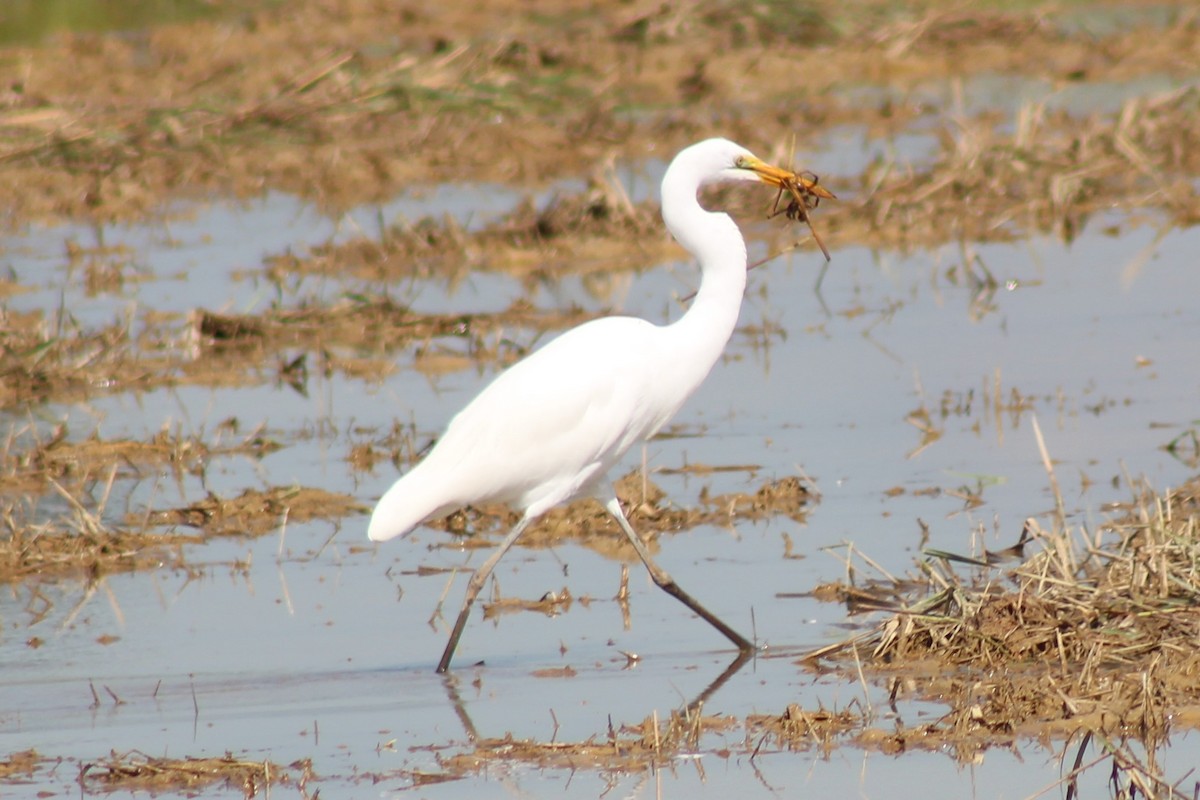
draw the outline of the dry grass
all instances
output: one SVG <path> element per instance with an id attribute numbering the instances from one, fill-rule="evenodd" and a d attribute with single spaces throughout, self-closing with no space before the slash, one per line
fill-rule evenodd
<path id="1" fill-rule="evenodd" d="M 209 435 L 184 437 L 165 429 L 147 441 L 88 439 L 72 441 L 65 425 L 58 426 L 49 438 L 39 438 L 33 425 L 12 428 L 0 454 L 0 473 L 4 488 L 0 495 L 0 582 L 82 576 L 91 587 L 101 576 L 114 572 L 161 568 L 186 568 L 183 546 L 200 544 L 210 536 L 261 536 L 287 524 L 319 519 L 337 520 L 366 510 L 355 498 L 306 487 L 275 487 L 265 491 L 247 490 L 234 499 L 211 496 L 180 509 L 110 509 L 126 484 L 146 480 L 182 482 L 186 476 L 203 475 L 211 459 L 234 456 L 258 458 L 280 446 L 257 431 L 238 436 L 229 425 Z M 201 534 L 159 531 L 162 527 L 199 529 Z"/>
<path id="2" fill-rule="evenodd" d="M 1200 654 L 1195 646 L 1200 637 L 1200 479 L 1160 496 L 1142 491 L 1123 517 L 1097 531 L 1060 527 L 1046 532 L 1031 518 L 1021 546 L 1005 554 L 1009 560 L 1023 548 L 1037 549 L 1015 566 L 1000 570 L 1000 556 L 970 559 L 939 553 L 921 565 L 923 577 L 917 582 L 882 580 L 878 586 L 846 594 L 877 597 L 876 606 L 897 609 L 867 633 L 810 654 L 809 665 L 830 661 L 830 669 L 859 669 L 868 681 L 887 683 L 893 698 L 933 700 L 948 709 L 935 724 L 888 735 L 885 740 L 900 748 L 953 746 L 960 758 L 970 759 L 981 750 L 1033 738 L 1063 741 L 1084 736 L 1079 752 L 1094 740 L 1102 755 L 1094 762 L 1108 760 L 1148 797 L 1175 797 L 1174 790 L 1153 768 L 1153 755 L 1175 729 L 1200 726 Z M 958 562 L 980 565 L 969 577 L 960 576 L 953 566 Z M 1127 742 L 1150 754 L 1148 759 L 1135 757 Z"/>
<path id="3" fill-rule="evenodd" d="M 470 179 L 530 184 L 561 176 L 569 163 L 582 175 L 611 156 L 644 157 L 652 143 L 665 153 L 718 127 L 740 141 L 785 143 L 794 132 L 813 138 L 837 125 L 857 124 L 885 134 L 931 113 L 905 97 L 912 88 L 952 70 L 964 78 L 989 74 L 1034 75 L 1062 82 L 1125 80 L 1147 75 L 1190 76 L 1200 27 L 1184 3 L 1168 23 L 1125 27 L 1102 37 L 1059 20 L 1064 11 L 1046 5 L 1007 14 L 948 10 L 936 2 L 902 8 L 848 8 L 831 2 L 740 6 L 714 2 L 647 8 L 533 10 L 500 0 L 459 8 L 398 10 L 385 4 L 351 0 L 337 4 L 303 3 L 250 12 L 236 19 L 163 26 L 136 40 L 90 35 L 61 36 L 40 47 L 8 47 L 0 57 L 14 79 L 0 96 L 0 182 L 10 220 L 51 217 L 129 218 L 158 208 L 164 194 L 202 190 L 256 195 L 267 188 L 296 193 L 337 209 L 394 196 L 405 186 Z M 841 88 L 875 84 L 895 89 L 893 97 L 871 104 Z M 689 109 L 739 109 L 733 114 L 685 113 Z M 1137 146 L 1153 160 L 1160 151 Z"/>
<path id="4" fill-rule="evenodd" d="M 1165 223 L 1186 226 L 1200 222 L 1200 203 L 1194 178 L 1200 171 L 1200 136 L 1193 121 L 1200 110 L 1200 93 L 1194 87 L 1127 101 L 1116 115 L 1093 115 L 1082 118 L 1037 104 L 1020 107 L 1009 133 L 988 117 L 957 119 L 939 132 L 939 149 L 929 167 L 915 170 L 890 163 L 877 165 L 864 178 L 861 206 L 850 209 L 831 208 L 826 224 L 832 232 L 856 241 L 865 239 L 879 246 L 909 248 L 947 241 L 979 241 L 1017 239 L 1036 233 L 1052 233 L 1070 242 L 1094 214 L 1114 208 L 1158 210 Z"/>
<path id="5" fill-rule="evenodd" d="M 150 756 L 139 751 L 111 752 L 107 757 L 91 761 L 45 757 L 32 749 L 11 754 L 0 761 L 0 781 L 15 789 L 55 785 L 71 793 L 73 782 L 82 795 L 124 793 L 135 794 L 196 796 L 223 789 L 241 792 L 245 798 L 271 795 L 271 788 L 286 789 L 301 798 L 318 797 L 319 791 L 309 792 L 315 778 L 310 760 L 305 759 L 283 766 L 267 761 L 246 761 L 232 756 L 171 758 Z M 68 764 L 79 770 L 73 779 L 67 776 Z M 44 789 L 37 796 L 52 796 L 56 792 Z"/>
<path id="6" fill-rule="evenodd" d="M 795 477 L 764 481 L 754 492 L 710 495 L 706 489 L 701 491 L 698 506 L 689 507 L 673 505 L 665 493 L 638 469 L 617 480 L 615 488 L 630 521 L 653 551 L 657 549 L 659 536 L 690 530 L 705 525 L 724 527 L 782 516 L 803 522 L 812 499 L 805 485 Z M 600 504 L 592 500 L 580 500 L 551 510 L 530 525 L 521 538 L 521 546 L 533 548 L 552 547 L 567 541 L 578 543 L 608 557 L 633 563 L 638 557 L 624 534 Z M 506 506 L 491 505 L 459 511 L 444 520 L 427 523 L 431 528 L 447 530 L 461 536 L 442 545 L 449 548 L 490 547 L 517 522 L 519 514 Z"/>
<path id="7" fill-rule="evenodd" d="M 29 780 L 37 771 L 42 758 L 35 750 L 25 750 L 9 754 L 0 761 L 0 779 L 7 783 L 14 784 Z"/>
<path id="8" fill-rule="evenodd" d="M 270 785 L 295 786 L 301 797 L 307 797 L 306 785 L 312 777 L 311 763 L 307 761 L 293 763 L 285 768 L 267 761 L 243 761 L 228 755 L 217 758 L 158 758 L 134 751 L 126 753 L 112 753 L 107 759 L 82 765 L 78 780 L 83 791 L 121 792 L 185 792 L 191 794 L 218 787 L 240 789 L 246 799 L 262 794 L 270 795 Z"/>
<path id="9" fill-rule="evenodd" d="M 540 311 L 520 302 L 500 313 L 419 314 L 384 298 L 355 296 L 320 305 L 301 302 L 293 307 L 271 307 L 252 315 L 223 314 L 197 308 L 187 320 L 148 312 L 117 323 L 92 329 L 37 312 L 23 313 L 0 311 L 0 409 L 19 409 L 53 400 L 65 403 L 118 393 L 135 393 L 188 385 L 241 386 L 277 382 L 306 392 L 310 354 L 321 373 L 377 380 L 395 368 L 389 354 L 409 346 L 416 352 L 419 366 L 435 371 L 463 367 L 486 360 L 512 361 L 524 353 L 504 337 L 514 329 L 560 330 L 592 316 L 575 309 Z"/>
<path id="10" fill-rule="evenodd" d="M 314 519 L 339 520 L 348 515 L 365 513 L 370 509 L 351 496 L 308 487 L 275 487 L 265 491 L 247 489 L 235 498 L 211 496 L 182 508 L 148 511 L 145 523 L 151 526 L 185 526 L 199 529 L 207 536 L 234 536 L 255 537 L 278 530 L 286 523 L 302 523 Z"/>
<path id="11" fill-rule="evenodd" d="M 664 721 L 653 715 L 636 724 L 610 728 L 605 738 L 597 737 L 581 742 L 567 742 L 522 740 L 511 737 L 481 738 L 467 751 L 439 757 L 443 780 L 488 770 L 496 761 L 518 762 L 544 769 L 595 769 L 605 771 L 637 772 L 667 765 L 682 753 L 701 751 L 701 739 L 706 735 L 736 732 L 742 725 L 737 719 L 721 716 L 709 716 L 686 710 L 672 711 Z M 409 774 L 409 778 L 420 784 L 418 776 Z"/>
<path id="12" fill-rule="evenodd" d="M 947 561 L 932 561 L 925 566 L 930 594 L 918 609 L 896 615 L 878 628 L 871 642 L 870 662 L 886 671 L 888 663 L 917 659 L 967 671 L 977 694 L 981 693 L 978 674 L 1005 673 L 995 684 L 994 711 L 984 717 L 1013 728 L 1030 721 L 1064 721 L 1110 736 L 1132 734 L 1143 740 L 1158 741 L 1169 731 L 1170 710 L 1197 704 L 1200 657 L 1194 645 L 1200 635 L 1198 512 L 1199 482 L 1158 497 L 1144 496 L 1129 516 L 1110 525 L 1108 537 L 1081 529 L 1045 532 L 1031 519 L 1029 546 L 1041 547 L 1020 565 L 999 575 L 990 569 L 968 584 L 952 572 Z M 1043 701 L 1020 700 L 1014 714 L 1005 713 L 1008 692 L 1017 698 L 1027 689 Z"/>
<path id="13" fill-rule="evenodd" d="M 983 750 L 1036 740 L 1060 750 L 1063 790 L 1074 797 L 1077 779 L 1087 770 L 1106 769 L 1110 787 L 1118 796 L 1179 799 L 1192 795 L 1182 783 L 1167 780 L 1155 757 L 1173 729 L 1200 727 L 1200 656 L 1194 646 L 1200 634 L 1200 573 L 1197 568 L 1200 526 L 1200 479 L 1159 497 L 1143 492 L 1122 517 L 1095 534 L 1079 530 L 1042 531 L 1031 519 L 1021 546 L 978 558 L 939 556 L 920 562 L 920 579 L 883 578 L 862 587 L 843 587 L 836 595 L 863 608 L 892 609 L 868 632 L 801 657 L 800 667 L 862 683 L 864 696 L 839 708 L 787 706 L 781 714 L 756 714 L 740 719 L 702 715 L 703 702 L 746 663 L 737 660 L 697 698 L 661 721 L 656 714 L 638 724 L 611 727 L 607 737 L 570 742 L 474 737 L 467 748 L 448 756 L 434 746 L 442 772 L 403 774 L 416 785 L 482 772 L 497 761 L 557 769 L 650 770 L 686 753 L 707 752 L 723 759 L 811 749 L 827 753 L 845 744 L 895 754 L 918 748 L 952 753 L 964 763 L 974 763 Z M 914 699 L 943 706 L 944 714 L 920 725 L 907 725 L 895 714 L 883 726 L 869 698 L 878 690 L 886 689 L 891 707 Z M 953 563 L 975 564 L 970 576 L 955 574 Z M 544 598 L 539 610 L 546 612 L 558 598 Z"/>

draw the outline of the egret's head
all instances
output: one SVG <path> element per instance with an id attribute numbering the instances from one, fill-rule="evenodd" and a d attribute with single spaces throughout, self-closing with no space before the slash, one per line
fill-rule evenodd
<path id="1" fill-rule="evenodd" d="M 662 213 L 668 227 L 677 240 L 695 254 L 704 247 L 705 228 L 723 215 L 718 212 L 705 212 L 696 195 L 706 185 L 734 182 L 750 182 L 766 184 L 779 192 L 777 200 L 787 196 L 789 201 L 808 197 L 833 198 L 832 194 L 817 184 L 815 179 L 765 163 L 744 147 L 725 139 L 715 138 L 700 142 L 682 150 L 669 165 L 662 182 Z M 744 250 L 739 233 L 735 238 Z"/>
<path id="2" fill-rule="evenodd" d="M 784 181 L 791 177 L 793 173 L 763 161 L 748 151 L 742 150 L 733 159 L 732 166 L 722 170 L 716 179 L 723 182 L 762 182 L 777 188 L 784 185 Z"/>
<path id="3" fill-rule="evenodd" d="M 720 183 L 749 181 L 764 182 L 777 187 L 791 173 L 763 162 L 747 149 L 727 139 L 712 138 L 690 146 L 678 153 L 671 166 L 671 171 L 689 174 L 700 186 Z"/>
<path id="4" fill-rule="evenodd" d="M 729 182 L 750 182 L 765 183 L 776 188 L 784 187 L 788 180 L 797 180 L 807 188 L 811 182 L 798 176 L 794 172 L 766 163 L 742 146 L 723 138 L 714 138 L 697 143 L 681 151 L 671 165 L 671 170 L 693 176 L 701 186 Z M 820 197 L 833 197 L 822 187 L 812 185 L 811 190 Z"/>

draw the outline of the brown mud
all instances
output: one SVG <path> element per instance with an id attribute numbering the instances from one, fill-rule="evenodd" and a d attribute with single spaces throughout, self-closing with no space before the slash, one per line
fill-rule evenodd
<path id="1" fill-rule="evenodd" d="M 183 201 L 289 192 L 334 213 L 442 182 L 498 183 L 532 193 L 563 177 L 588 182 L 539 209 L 529 201 L 476 230 L 435 218 L 389 223 L 381 233 L 266 259 L 262 274 L 280 286 L 296 275 L 351 275 L 380 284 L 379 292 L 322 303 L 291 297 L 251 316 L 198 307 L 183 315 L 144 307 L 106 325 L 86 326 L 61 313 L 0 311 L 0 407 L 10 422 L 0 450 L 0 583 L 96 577 L 115 570 L 188 569 L 188 553 L 212 536 L 260 536 L 309 518 L 357 522 L 368 508 L 355 498 L 301 485 L 256 489 L 188 504 L 105 513 L 114 482 L 148 475 L 199 474 L 220 454 L 258 459 L 290 442 L 229 420 L 199 438 L 165 430 L 148 441 L 110 440 L 60 426 L 47 436 L 26 418 L 32 408 L 165 387 L 288 384 L 304 392 L 310 370 L 360 379 L 386 375 L 402 351 L 431 373 L 516 360 L 525 352 L 505 331 L 557 332 L 589 317 L 577 308 L 542 309 L 522 300 L 498 313 L 420 314 L 390 298 L 388 284 L 436 277 L 452 283 L 472 271 L 502 271 L 535 288 L 548 273 L 582 275 L 602 296 L 610 276 L 681 254 L 662 232 L 654 201 L 632 202 L 614 176 L 614 164 L 666 159 L 681 145 L 720 132 L 788 165 L 795 145 L 858 125 L 879 139 L 919 130 L 932 144 L 924 161 L 875 160 L 859 174 L 835 175 L 807 163 L 840 196 L 812 213 L 826 243 L 898 250 L 1051 234 L 1070 240 L 1094 214 L 1115 209 L 1180 227 L 1200 223 L 1200 92 L 1193 86 L 1134 96 L 1111 110 L 1077 114 L 1039 104 L 971 112 L 926 104 L 917 89 L 937 81 L 969 94 L 973 78 L 1023 75 L 1065 87 L 1158 78 L 1183 83 L 1200 73 L 1200 18 L 1189 3 L 1167 4 L 1168 18 L 1089 32 L 1059 5 L 966 11 L 956 5 L 855 3 L 542 4 L 539 12 L 505 0 L 463 6 L 340 0 L 297 3 L 120 35 L 59 33 L 43 44 L 0 48 L 0 224 L 15 231 L 35 225 L 170 217 Z M 833 670 L 946 706 L 946 716 L 923 726 L 885 730 L 868 707 L 803 709 L 781 698 L 779 713 L 736 719 L 705 717 L 697 708 L 611 731 L 608 740 L 576 743 L 479 739 L 442 758 L 444 773 L 409 775 L 414 784 L 459 778 L 497 759 L 598 770 L 645 769 L 696 746 L 705 730 L 744 732 L 732 756 L 801 748 L 950 749 L 962 758 L 1020 741 L 1105 737 L 1113 760 L 1150 797 L 1174 792 L 1121 742 L 1161 743 L 1174 730 L 1200 725 L 1196 548 L 1199 488 L 1194 484 L 1164 497 L 1139 493 L 1124 517 L 1099 530 L 1035 529 L 1014 567 L 929 556 L 908 578 L 834 587 L 827 595 L 889 612 L 882 623 L 844 643 L 797 659 L 798 669 Z M 621 495 L 636 526 L 651 536 L 778 515 L 800 519 L 812 498 L 800 479 L 765 480 L 748 467 L 754 492 L 669 499 L 639 473 L 623 480 Z M 80 783 L 93 790 L 189 790 L 217 780 L 256 793 L 289 769 L 222 759 L 172 761 L 115 755 L 80 769 Z M 547 546 L 567 535 L 620 560 L 633 556 L 600 508 L 582 502 L 549 514 L 527 533 L 527 546 Z M 348 469 L 369 471 L 411 463 L 422 442 L 400 427 L 367 432 L 345 454 Z M 143 279 L 127 253 L 73 246 L 66 255 L 76 276 L 97 294 Z M 488 546 L 512 519 L 508 509 L 482 507 L 441 522 L 454 541 Z M 24 751 L 0 762 L 0 781 L 17 785 L 48 765 Z M 804 228 L 780 218 L 772 223 L 777 246 L 815 248 Z M 734 201 L 739 220 L 763 220 L 770 198 Z M 521 608 L 548 613 L 573 599 L 563 596 L 520 601 Z M 5 276 L 0 299 L 29 289 Z"/>

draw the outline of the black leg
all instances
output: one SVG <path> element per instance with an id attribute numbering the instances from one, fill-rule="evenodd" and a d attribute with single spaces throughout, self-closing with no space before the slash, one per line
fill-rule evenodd
<path id="1" fill-rule="evenodd" d="M 452 630 L 450 638 L 435 672 L 441 674 L 446 672 L 468 618 L 472 604 L 496 565 L 502 557 L 512 546 L 531 520 L 524 516 L 514 527 L 497 549 L 475 572 L 471 577 L 460 613 Z"/>
<path id="2" fill-rule="evenodd" d="M 680 587 L 669 574 L 654 562 L 646 546 L 626 518 L 617 499 L 614 497 L 605 502 L 605 507 L 616 520 L 625 533 L 648 570 L 655 584 L 681 602 L 716 629 L 743 652 L 750 652 L 754 650 L 754 645 L 706 609 Z"/>

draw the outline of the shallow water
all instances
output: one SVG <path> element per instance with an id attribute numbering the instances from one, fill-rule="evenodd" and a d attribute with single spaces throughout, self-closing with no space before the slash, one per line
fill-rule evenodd
<path id="1" fill-rule="evenodd" d="M 1200 374 L 1195 369 L 1200 233 L 1117 216 L 1093 222 L 1070 246 L 1051 238 L 895 255 L 832 241 L 834 261 L 818 294 L 819 255 L 807 249 L 753 272 L 738 332 L 708 381 L 675 420 L 685 436 L 652 441 L 645 454 L 652 470 L 693 463 L 757 465 L 754 471 L 653 476 L 676 504 L 695 504 L 700 491 L 752 491 L 766 479 L 806 474 L 822 493 L 805 526 L 784 518 L 730 528 L 708 527 L 662 539 L 659 561 L 717 614 L 769 647 L 718 689 L 705 706 L 709 714 L 781 713 L 789 702 L 834 707 L 870 700 L 885 729 L 896 712 L 908 723 L 940 713 L 935 706 L 909 703 L 895 711 L 857 685 L 813 676 L 782 656 L 844 636 L 844 608 L 787 596 L 844 577 L 838 549 L 847 541 L 896 573 L 909 570 L 920 545 L 920 520 L 930 525 L 930 546 L 965 553 L 1012 544 L 1028 515 L 1049 513 L 1054 504 L 1030 422 L 1036 413 L 1074 524 L 1097 525 L 1108 502 L 1127 500 L 1126 473 L 1167 489 L 1196 471 L 1161 448 L 1196 421 Z M 395 770 L 438 770 L 439 748 L 466 749 L 471 735 L 579 741 L 675 708 L 704 692 L 734 658 L 721 639 L 655 588 L 637 566 L 631 570 L 633 628 L 624 631 L 616 594 L 620 565 L 578 545 L 512 552 L 495 573 L 505 596 L 535 597 L 567 586 L 578 601 L 562 616 L 472 617 L 449 680 L 433 675 L 449 620 L 432 616 L 445 592 L 445 618 L 456 612 L 466 575 L 416 575 L 416 566 L 471 569 L 482 556 L 446 547 L 447 536 L 427 530 L 378 548 L 366 544 L 363 517 L 296 525 L 258 540 L 225 540 L 186 552 L 195 574 L 174 570 L 106 577 L 90 597 L 75 583 L 14 587 L 0 601 L 7 634 L 0 642 L 0 748 L 79 758 L 135 749 L 156 755 L 237 754 L 284 763 L 311 756 L 325 793 L 389 793 L 412 784 Z M 65 307 L 84 324 L 104 323 L 132 308 L 183 312 L 195 307 L 248 313 L 272 301 L 275 290 L 258 269 L 263 257 L 366 231 L 381 218 L 449 213 L 472 225 L 519 200 L 495 187 L 443 187 L 332 221 L 287 195 L 245 204 L 217 202 L 169 222 L 96 231 L 70 228 L 36 229 L 6 242 L 5 264 L 39 290 L 9 299 L 10 308 Z M 39 425 L 67 418 L 75 435 L 147 437 L 168 424 L 187 434 L 211 430 L 231 416 L 247 431 L 262 423 L 287 447 L 261 459 L 215 457 L 204 484 L 194 478 L 119 483 L 112 513 L 291 482 L 355 494 L 368 504 L 396 478 L 387 463 L 364 477 L 345 462 L 356 425 L 384 431 L 398 418 L 430 437 L 492 376 L 489 368 L 436 377 L 403 368 L 379 383 L 313 375 L 305 397 L 285 385 L 161 390 L 39 410 Z M 1018 754 L 990 751 L 969 768 L 941 754 L 765 753 L 755 760 L 717 758 L 711 736 L 706 753 L 650 775 L 603 775 L 496 763 L 474 778 L 421 787 L 421 796 L 455 798 L 561 793 L 588 798 L 615 787 L 622 796 L 767 796 L 786 790 L 896 797 L 927 796 L 932 777 L 952 796 L 1025 797 L 1059 779 L 1057 755 L 1030 744 Z M 665 264 L 631 278 L 613 310 L 663 321 L 696 278 L 688 264 Z M 146 279 L 89 297 L 64 255 L 67 240 L 119 246 Z M 512 278 L 479 274 L 457 286 L 411 286 L 427 309 L 505 307 L 524 290 Z M 609 306 L 566 280 L 534 297 L 539 306 L 571 301 L 598 311 Z M 352 280 L 308 279 L 288 290 L 328 297 L 361 289 Z M 926 446 L 907 416 L 924 406 L 941 436 Z M 1194 737 L 1177 737 L 1170 763 L 1195 761 Z M 1005 404 L 1014 389 L 1031 403 L 1022 411 L 996 406 L 996 381 Z M 574 678 L 534 678 L 533 671 L 570 665 Z M 967 277 L 964 260 L 977 280 L 988 270 L 998 284 L 991 292 Z M 752 250 L 763 254 L 765 227 L 751 227 Z M 983 504 L 968 510 L 959 488 L 981 495 Z M 852 164 L 859 154 L 830 152 L 826 158 Z M 785 558 L 787 536 L 805 557 Z M 633 669 L 621 650 L 642 656 Z"/>

